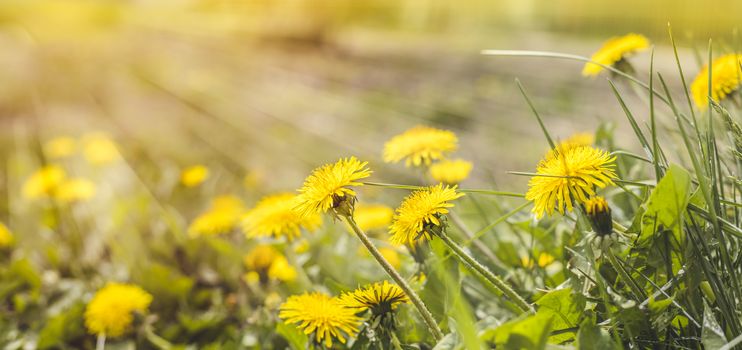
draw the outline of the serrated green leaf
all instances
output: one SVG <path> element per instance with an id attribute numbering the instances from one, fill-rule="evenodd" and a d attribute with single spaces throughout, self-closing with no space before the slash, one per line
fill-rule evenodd
<path id="1" fill-rule="evenodd" d="M 672 231 L 674 235 L 679 238 L 682 219 L 690 198 L 690 193 L 691 181 L 690 174 L 683 168 L 672 163 L 667 172 L 651 193 L 649 199 L 645 204 L 646 210 L 642 216 L 642 227 L 640 236 L 638 242 L 641 246 L 649 243 L 656 233 L 667 231 Z"/>

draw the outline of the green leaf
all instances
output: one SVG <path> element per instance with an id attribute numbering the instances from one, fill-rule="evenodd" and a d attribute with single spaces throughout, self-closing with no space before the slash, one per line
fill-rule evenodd
<path id="1" fill-rule="evenodd" d="M 617 350 L 623 348 L 618 344 L 616 344 L 609 334 L 604 330 L 597 326 L 595 316 L 592 312 L 590 315 L 584 319 L 580 326 L 580 327 L 577 337 L 577 350 L 600 349 L 608 350 L 615 349 Z"/>
<path id="2" fill-rule="evenodd" d="M 556 330 L 572 328 L 577 326 L 580 318 L 584 311 L 586 303 L 585 299 L 581 294 L 573 293 L 571 288 L 565 288 L 551 291 L 536 301 L 536 305 L 539 306 L 537 314 L 542 314 L 548 316 L 553 316 L 552 326 Z M 574 339 L 574 331 L 556 335 L 549 337 L 549 342 L 559 344 Z"/>
<path id="3" fill-rule="evenodd" d="M 522 316 L 519 318 L 505 323 L 487 335 L 488 340 L 495 343 L 499 349 L 501 347 L 508 350 L 532 349 L 534 350 L 545 349 L 552 327 L 553 314 L 541 313 L 528 316 Z"/>
<path id="4" fill-rule="evenodd" d="M 689 174 L 686 170 L 679 166 L 672 164 L 665 175 L 659 182 L 652 192 L 649 199 L 645 204 L 647 210 L 643 213 L 642 220 L 642 228 L 638 243 L 643 246 L 649 243 L 656 233 L 671 230 L 679 239 L 682 218 L 688 204 L 690 196 L 691 179 Z"/>
<path id="5" fill-rule="evenodd" d="M 308 339 L 307 335 L 300 331 L 293 325 L 287 324 L 284 322 L 277 322 L 276 327 L 276 333 L 280 335 L 291 345 L 292 349 L 299 350 L 305 349 L 308 343 Z"/>
<path id="6" fill-rule="evenodd" d="M 49 319 L 44 327 L 40 331 L 37 347 L 41 350 L 55 348 L 71 340 L 85 335 L 85 331 L 83 325 L 83 316 L 85 305 L 82 303 L 77 303 L 65 311 Z"/>

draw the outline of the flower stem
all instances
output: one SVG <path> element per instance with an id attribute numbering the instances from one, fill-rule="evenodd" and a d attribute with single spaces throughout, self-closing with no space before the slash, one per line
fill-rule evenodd
<path id="1" fill-rule="evenodd" d="M 105 348 L 106 337 L 104 333 L 99 333 L 97 337 L 96 346 L 96 350 L 104 350 Z"/>
<path id="2" fill-rule="evenodd" d="M 362 243 L 374 257 L 382 267 L 407 295 L 422 317 L 437 343 L 443 338 L 443 334 L 434 318 L 421 299 L 412 289 L 406 281 L 381 254 L 368 237 L 358 226 L 352 216 L 344 216 L 346 220 L 349 224 Z"/>
<path id="3" fill-rule="evenodd" d="M 521 313 L 525 313 L 534 312 L 533 307 L 529 304 L 508 285 L 501 279 L 486 268 L 477 261 L 460 246 L 449 237 L 441 230 L 435 235 L 438 237 L 452 250 L 455 256 L 464 263 L 467 267 L 472 268 L 504 294 L 520 309 Z"/>

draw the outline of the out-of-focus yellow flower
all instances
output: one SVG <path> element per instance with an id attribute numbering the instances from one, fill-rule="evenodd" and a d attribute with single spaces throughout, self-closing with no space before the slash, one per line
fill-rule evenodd
<path id="1" fill-rule="evenodd" d="M 318 213 L 313 213 L 303 216 L 294 209 L 298 203 L 296 195 L 289 193 L 283 193 L 265 197 L 258 202 L 256 206 L 245 213 L 242 219 L 242 228 L 248 238 L 265 237 L 272 236 L 276 238 L 284 237 L 290 241 L 301 236 L 301 229 L 303 228 L 309 231 L 314 231 L 321 225 L 321 217 Z"/>
<path id="2" fill-rule="evenodd" d="M 61 184 L 64 182 L 66 175 L 65 171 L 58 165 L 48 165 L 39 169 L 28 178 L 25 182 L 22 191 L 25 198 L 34 199 L 45 197 L 53 197 Z"/>
<path id="3" fill-rule="evenodd" d="M 258 170 L 254 170 L 248 172 L 243 179 L 243 185 L 247 190 L 251 190 L 255 189 L 259 187 L 263 180 L 263 176 Z"/>
<path id="4" fill-rule="evenodd" d="M 152 296 L 138 286 L 130 284 L 113 283 L 109 283 L 97 292 L 88 304 L 85 313 L 85 323 L 87 328 L 90 333 L 110 337 L 117 337 L 122 335 L 132 324 L 134 312 L 142 313 L 146 312 L 152 300 Z"/>
<path id="5" fill-rule="evenodd" d="M 244 263 L 248 270 L 256 273 L 259 281 L 267 282 L 270 279 L 287 282 L 294 281 L 297 275 L 295 268 L 291 265 L 285 257 L 272 246 L 268 245 L 258 245 L 251 250 L 244 258 Z"/>
<path id="6" fill-rule="evenodd" d="M 268 271 L 268 276 L 269 278 L 281 281 L 290 282 L 295 280 L 297 275 L 296 269 L 292 266 L 291 266 L 286 257 L 282 256 L 278 256 L 271 265 Z"/>
<path id="7" fill-rule="evenodd" d="M 443 160 L 432 165 L 429 170 L 430 175 L 435 181 L 453 185 L 458 184 L 469 176 L 473 166 L 472 162 L 460 159 L 453 160 Z"/>
<path id="8" fill-rule="evenodd" d="M 56 159 L 65 158 L 71 156 L 76 152 L 77 148 L 77 142 L 74 138 L 66 136 L 59 136 L 51 139 L 44 144 L 44 152 L 46 156 L 52 159 Z"/>
<path id="9" fill-rule="evenodd" d="M 119 159 L 120 155 L 115 142 L 106 135 L 102 133 L 94 133 L 83 136 L 82 140 L 84 156 L 89 163 L 96 165 L 104 165 Z"/>
<path id="10" fill-rule="evenodd" d="M 353 337 L 357 334 L 361 319 L 355 315 L 355 311 L 344 306 L 339 299 L 319 292 L 291 296 L 280 307 L 279 317 L 284 320 L 287 324 L 294 323 L 306 334 L 314 334 L 315 341 L 320 344 L 324 344 L 328 348 L 332 348 L 333 337 L 345 345 L 346 337 Z"/>
<path id="11" fill-rule="evenodd" d="M 306 239 L 301 239 L 295 244 L 293 249 L 296 254 L 302 254 L 308 252 L 310 248 L 310 244 L 308 240 Z"/>
<path id="12" fill-rule="evenodd" d="M 367 166 L 367 162 L 362 162 L 354 157 L 344 159 L 340 159 L 334 164 L 327 164 L 315 169 L 305 180 L 303 186 L 298 190 L 300 193 L 295 210 L 303 216 L 309 216 L 324 213 L 331 209 L 337 209 L 344 205 L 353 207 L 356 193 L 350 186 L 363 186 L 359 180 L 369 177 L 372 173 Z M 340 208 L 344 210 L 348 208 Z"/>
<path id="13" fill-rule="evenodd" d="M 191 237 L 196 237 L 202 235 L 216 235 L 231 232 L 238 224 L 245 210 L 244 204 L 238 197 L 230 195 L 223 195 L 213 199 L 210 208 L 195 218 L 189 227 L 188 232 Z"/>
<path id="14" fill-rule="evenodd" d="M 611 38 L 605 42 L 601 48 L 592 55 L 591 61 L 608 66 L 612 66 L 637 52 L 648 48 L 650 44 L 649 40 L 642 35 L 631 33 L 623 36 Z M 586 63 L 582 72 L 583 76 L 594 76 L 599 74 L 604 68 L 598 64 L 590 63 Z"/>
<path id="15" fill-rule="evenodd" d="M 401 266 L 401 261 L 400 257 L 398 253 L 395 249 L 386 247 L 383 247 L 378 249 L 380 254 L 396 269 L 399 269 Z"/>
<path id="16" fill-rule="evenodd" d="M 13 244 L 14 240 L 13 234 L 7 226 L 1 222 L 0 223 L 0 248 L 3 248 L 11 246 Z"/>
<path id="17" fill-rule="evenodd" d="M 538 266 L 543 268 L 549 265 L 555 261 L 554 257 L 547 253 L 543 252 L 538 255 L 537 262 Z M 522 266 L 528 268 L 533 268 L 535 265 L 533 260 L 529 256 L 525 256 L 521 258 Z"/>
<path id="18" fill-rule="evenodd" d="M 354 218 L 357 224 L 362 230 L 366 231 L 382 229 L 386 229 L 391 222 L 394 214 L 394 210 L 388 206 L 377 204 L 364 204 L 362 203 L 355 207 Z"/>
<path id="19" fill-rule="evenodd" d="M 181 183 L 186 187 L 195 187 L 201 184 L 208 179 L 210 173 L 207 167 L 199 164 L 185 168 L 181 173 Z"/>
<path id="20" fill-rule="evenodd" d="M 340 302 L 346 307 L 354 310 L 358 313 L 370 309 L 375 316 L 395 310 L 399 304 L 411 302 L 409 298 L 400 287 L 385 281 L 371 284 L 348 293 L 344 293 L 340 298 Z"/>
<path id="21" fill-rule="evenodd" d="M 441 159 L 447 154 L 456 150 L 458 146 L 458 140 L 456 136 L 453 132 L 425 126 L 416 126 L 394 137 L 384 144 L 383 158 L 386 163 L 396 163 L 405 159 L 406 166 L 411 166 L 430 165 L 432 161 Z"/>
<path id="22" fill-rule="evenodd" d="M 713 100 L 718 102 L 724 99 L 728 95 L 738 90 L 742 81 L 742 70 L 739 65 L 742 64 L 742 53 L 736 53 L 723 56 L 716 59 L 711 63 L 712 75 L 712 82 L 711 96 Z M 691 92 L 695 103 L 700 109 L 704 110 L 708 107 L 709 85 L 709 68 L 707 64 L 698 74 L 691 85 Z"/>
<path id="23" fill-rule="evenodd" d="M 435 226 L 441 226 L 441 216 L 448 213 L 448 208 L 455 206 L 450 202 L 465 195 L 456 191 L 456 187 L 443 186 L 443 183 L 439 185 L 416 191 L 406 197 L 400 206 L 396 211 L 393 222 L 390 228 L 390 241 L 394 244 L 406 244 L 414 246 L 417 241 L 422 238 L 429 238 L 433 236 L 431 229 Z"/>
<path id="24" fill-rule="evenodd" d="M 58 200 L 63 203 L 68 203 L 88 200 L 94 196 L 96 192 L 96 184 L 89 180 L 80 178 L 73 179 L 67 179 L 60 184 L 56 192 L 55 197 Z"/>

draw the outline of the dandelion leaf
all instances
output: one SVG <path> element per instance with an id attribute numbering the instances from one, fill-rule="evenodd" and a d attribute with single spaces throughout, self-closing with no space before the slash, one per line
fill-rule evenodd
<path id="1" fill-rule="evenodd" d="M 645 205 L 646 209 L 642 216 L 642 222 L 641 233 L 638 242 L 641 246 L 649 243 L 656 234 L 668 231 L 672 231 L 675 236 L 679 238 L 683 214 L 688 204 L 690 196 L 691 179 L 689 173 L 681 167 L 673 164 L 669 168 L 667 172 L 654 189 Z"/>
<path id="2" fill-rule="evenodd" d="M 552 326 L 554 330 L 559 330 L 572 328 L 578 326 L 580 318 L 585 308 L 586 303 L 585 299 L 582 295 L 572 292 L 572 288 L 565 288 L 552 291 L 546 294 L 537 301 L 538 309 L 538 314 L 543 314 L 549 316 L 553 316 Z M 573 340 L 575 336 L 574 332 L 567 332 L 549 337 L 549 343 L 558 344 Z"/>

